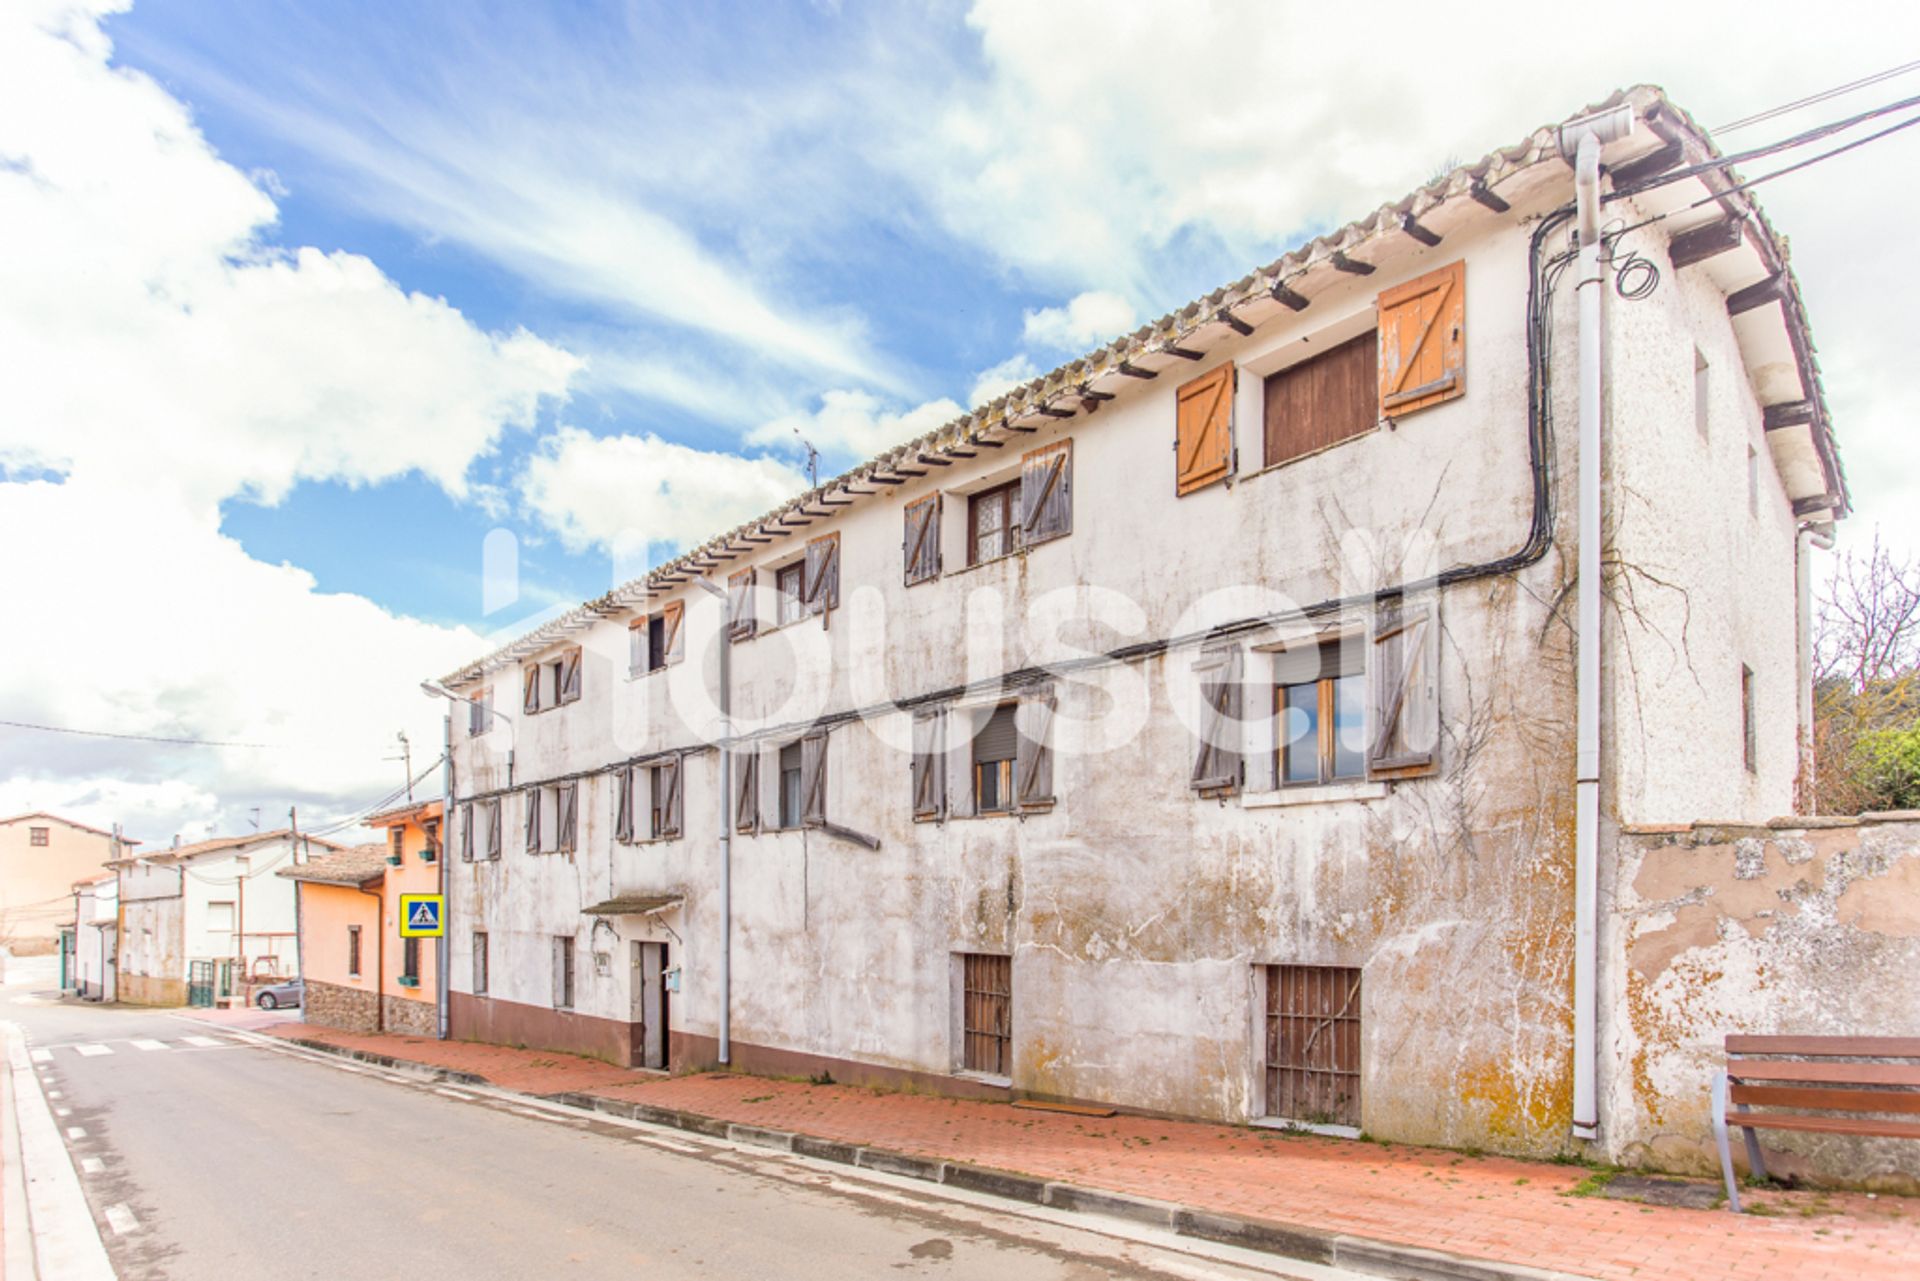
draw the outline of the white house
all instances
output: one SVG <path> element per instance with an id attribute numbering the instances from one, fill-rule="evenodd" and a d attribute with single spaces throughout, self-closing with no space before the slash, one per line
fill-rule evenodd
<path id="1" fill-rule="evenodd" d="M 1847 512 L 1846 492 L 1785 248 L 1699 127 L 1655 90 L 1636 88 L 1566 126 L 1544 128 L 699 547 L 444 679 L 469 708 L 456 717 L 449 874 L 453 1033 L 682 1070 L 713 1064 L 1000 1097 L 1023 1094 L 1412 1141 L 1545 1153 L 1597 1135 L 1608 1152 L 1645 1137 L 1627 1108 L 1596 1116 L 1598 1100 L 1663 1097 L 1620 1053 L 1630 1002 L 1614 932 L 1596 938 L 1620 826 L 1790 814 L 1799 766 L 1797 585 L 1806 539 Z M 1597 266 L 1576 258 L 1573 233 L 1584 211 L 1611 230 Z M 1593 400 L 1575 395 L 1582 329 L 1605 374 Z M 1583 475 L 1600 519 L 1580 538 Z M 1581 651 L 1599 660 L 1579 699 Z"/>
<path id="2" fill-rule="evenodd" d="M 73 969 L 75 993 L 83 999 L 111 1002 L 116 999 L 117 936 L 118 930 L 118 875 L 111 871 L 92 879 L 79 882 L 74 886 L 75 918 Z"/>

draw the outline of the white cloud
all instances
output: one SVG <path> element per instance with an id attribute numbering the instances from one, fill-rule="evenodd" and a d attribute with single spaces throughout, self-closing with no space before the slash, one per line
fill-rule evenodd
<path id="1" fill-rule="evenodd" d="M 571 550 L 606 549 L 621 564 L 638 570 L 650 544 L 691 545 L 723 532 L 805 490 L 805 475 L 772 458 L 753 458 L 693 448 L 648 435 L 595 436 L 570 426 L 548 436 L 528 461 L 519 489 L 525 506 Z"/>
<path id="2" fill-rule="evenodd" d="M 1010 390 L 1035 378 L 1040 372 L 1029 357 L 1021 352 L 977 374 L 969 394 L 970 404 L 978 408 Z"/>
<path id="3" fill-rule="evenodd" d="M 475 633 L 396 616 L 357 596 L 321 592 L 303 569 L 259 562 L 219 531 L 219 503 L 241 493 L 272 501 L 302 479 L 369 483 L 415 471 L 460 495 L 472 461 L 565 392 L 579 362 L 528 333 L 487 335 L 442 301 L 402 292 L 364 257 L 306 249 L 282 254 L 262 237 L 278 215 L 270 195 L 216 155 L 181 104 L 144 75 L 112 67 L 94 8 L 47 3 L 0 11 L 0 204 L 0 302 L 0 464 L 56 470 L 64 479 L 0 483 L 0 586 L 13 616 L 40 620 L 11 632 L 0 697 L 10 719 L 77 728 L 272 743 L 262 750 L 176 747 L 59 735 L 7 736 L 0 752 L 5 794 L 25 806 L 76 806 L 83 821 L 121 821 L 150 841 L 216 823 L 231 827 L 256 805 L 274 822 L 294 803 L 311 823 L 399 784 L 392 734 L 405 728 L 421 761 L 431 760 L 443 712 L 417 692 L 420 677 L 445 671 L 486 648 Z"/>
<path id="4" fill-rule="evenodd" d="M 840 389 L 824 392 L 817 410 L 785 415 L 765 423 L 747 433 L 746 443 L 790 451 L 798 449 L 802 438 L 828 458 L 864 460 L 891 447 L 931 431 L 959 416 L 964 410 L 950 399 L 940 398 L 904 411 L 889 410 L 880 398 L 865 391 Z"/>
<path id="5" fill-rule="evenodd" d="M 1119 295 L 1105 291 L 1087 291 L 1076 296 L 1064 306 L 1024 312 L 1023 341 L 1036 347 L 1079 353 L 1118 336 L 1134 327 L 1135 313 L 1131 305 Z"/>

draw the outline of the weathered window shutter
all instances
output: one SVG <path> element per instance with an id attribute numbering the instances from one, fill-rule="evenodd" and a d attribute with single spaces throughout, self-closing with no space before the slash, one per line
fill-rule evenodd
<path id="1" fill-rule="evenodd" d="M 1380 409 L 1386 417 L 1397 417 L 1464 394 L 1464 259 L 1379 294 L 1378 302 Z"/>
<path id="2" fill-rule="evenodd" d="M 501 856 L 503 840 L 502 808 L 500 800 L 496 799 L 487 804 L 487 826 L 486 857 L 490 860 L 497 860 Z"/>
<path id="3" fill-rule="evenodd" d="M 913 757 L 912 762 L 913 814 L 916 819 L 937 819 L 945 817 L 947 806 L 945 729 L 947 714 L 943 708 L 915 713 L 913 724 Z"/>
<path id="4" fill-rule="evenodd" d="M 663 641 L 664 662 L 669 664 L 681 662 L 684 657 L 684 625 L 685 601 L 675 601 L 666 604 L 662 610 L 664 636 Z"/>
<path id="5" fill-rule="evenodd" d="M 810 540 L 806 547 L 802 589 L 803 615 L 809 616 L 837 608 L 839 580 L 839 536 L 837 532 Z"/>
<path id="6" fill-rule="evenodd" d="M 1232 416 L 1236 377 L 1236 367 L 1229 363 L 1186 383 L 1178 391 L 1176 401 L 1176 495 L 1185 495 L 1230 475 L 1234 461 Z"/>
<path id="7" fill-rule="evenodd" d="M 618 843 L 631 843 L 633 839 L 633 771 L 631 766 L 616 770 L 617 789 L 614 837 Z"/>
<path id="8" fill-rule="evenodd" d="M 578 783 L 564 785 L 557 789 L 557 832 L 556 849 L 570 851 L 576 847 Z"/>
<path id="9" fill-rule="evenodd" d="M 760 819 L 760 799 L 758 773 L 759 753 L 752 748 L 736 752 L 734 765 L 736 782 L 735 821 L 736 830 L 740 832 L 753 832 L 758 830 Z"/>
<path id="10" fill-rule="evenodd" d="M 802 825 L 807 826 L 822 826 L 827 820 L 827 765 L 826 752 L 828 737 L 824 730 L 806 735 L 802 740 L 801 784 L 802 790 Z"/>
<path id="11" fill-rule="evenodd" d="M 1021 486 L 1021 542 L 1027 545 L 1070 534 L 1072 525 L 1072 461 L 1071 438 L 1029 452 L 1023 459 Z"/>
<path id="12" fill-rule="evenodd" d="M 629 653 L 630 675 L 638 676 L 648 670 L 648 616 L 643 614 L 635 618 L 629 625 Z"/>
<path id="13" fill-rule="evenodd" d="M 938 577 L 941 571 L 940 536 L 941 494 L 935 493 L 906 506 L 904 510 L 905 529 L 904 550 L 905 584 L 909 586 Z"/>
<path id="14" fill-rule="evenodd" d="M 1376 614 L 1370 669 L 1372 733 L 1368 762 L 1370 774 L 1400 777 L 1434 773 L 1438 767 L 1439 710 L 1438 691 L 1438 626 L 1435 608 L 1430 602 L 1412 605 L 1398 604 L 1384 607 Z"/>
<path id="15" fill-rule="evenodd" d="M 529 788 L 524 793 L 526 802 L 525 817 L 525 848 L 528 853 L 536 853 L 540 851 L 541 818 L 540 809 L 541 793 L 538 788 Z"/>
<path id="16" fill-rule="evenodd" d="M 1056 702 L 1053 686 L 1046 685 L 1022 695 L 1016 714 L 1018 742 L 1016 769 L 1016 798 L 1021 807 L 1044 807 L 1054 802 L 1050 727 Z"/>
<path id="17" fill-rule="evenodd" d="M 537 713 L 541 708 L 541 666 L 536 664 L 523 669 L 523 711 L 528 714 Z"/>
<path id="18" fill-rule="evenodd" d="M 568 651 L 562 656 L 560 688 L 557 701 L 561 703 L 576 701 L 581 697 L 582 687 L 582 652 L 578 647 Z"/>
<path id="19" fill-rule="evenodd" d="M 475 819 L 475 806 L 470 802 L 461 807 L 462 829 L 460 852 L 461 861 L 473 862 L 475 845 L 473 827 Z"/>
<path id="20" fill-rule="evenodd" d="M 569 1004 L 566 991 L 567 983 L 565 970 L 569 959 L 565 940 L 556 936 L 552 941 L 552 1003 L 557 1008 L 564 1008 Z"/>
<path id="21" fill-rule="evenodd" d="M 1234 787 L 1241 783 L 1242 757 L 1241 735 L 1242 651 L 1237 645 L 1203 655 L 1196 668 L 1201 694 L 1200 724 L 1195 758 L 1190 783 L 1195 790 L 1205 790 Z"/>
<path id="22" fill-rule="evenodd" d="M 727 621 L 729 641 L 738 641 L 750 638 L 756 633 L 754 603 L 755 570 L 748 568 L 729 575 Z"/>
<path id="23" fill-rule="evenodd" d="M 675 756 L 658 767 L 663 772 L 662 787 L 663 800 L 662 829 L 659 835 L 666 837 L 678 837 L 682 831 L 683 758 Z"/>

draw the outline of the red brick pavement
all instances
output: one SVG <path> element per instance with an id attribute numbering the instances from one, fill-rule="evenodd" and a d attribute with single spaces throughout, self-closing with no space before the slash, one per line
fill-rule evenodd
<path id="1" fill-rule="evenodd" d="M 1843 1193 L 1754 1191 L 1747 1199 L 1762 1212 L 1743 1216 L 1567 1195 L 1587 1177 L 1584 1170 L 1544 1163 L 1144 1117 L 1089 1118 L 1019 1109 L 1000 1104 L 714 1073 L 667 1078 L 552 1052 L 395 1036 L 355 1035 L 290 1023 L 265 1030 L 482 1076 L 504 1088 L 540 1093 L 578 1091 L 836 1140 L 1017 1171 L 1055 1180 L 1324 1230 L 1620 1281 L 1750 1281 L 1759 1276 L 1825 1279 L 1920 1276 L 1920 1203 L 1901 1197 Z"/>

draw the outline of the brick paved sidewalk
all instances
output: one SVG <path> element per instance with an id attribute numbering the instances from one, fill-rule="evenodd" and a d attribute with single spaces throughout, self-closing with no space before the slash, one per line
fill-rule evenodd
<path id="1" fill-rule="evenodd" d="M 1653 1206 L 1570 1194 L 1593 1181 L 1579 1168 L 1402 1146 L 1337 1140 L 1254 1129 L 1123 1116 L 1099 1119 L 1019 1109 L 1007 1105 L 714 1073 L 665 1079 L 563 1054 L 397 1036 L 356 1035 L 288 1023 L 266 1031 L 482 1076 L 502 1087 L 536 1093 L 581 1092 L 921 1156 L 958 1161 L 1281 1223 L 1618 1281 L 1749 1281 L 1765 1275 L 1818 1281 L 1920 1274 L 1920 1202 L 1901 1197 L 1819 1192 L 1754 1192 L 1758 1215 Z"/>

